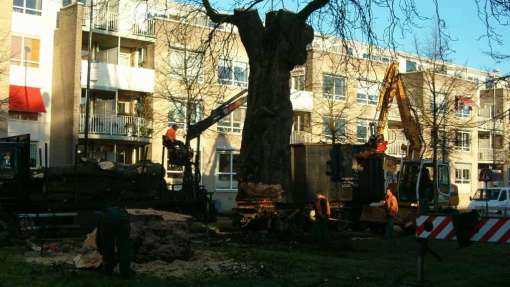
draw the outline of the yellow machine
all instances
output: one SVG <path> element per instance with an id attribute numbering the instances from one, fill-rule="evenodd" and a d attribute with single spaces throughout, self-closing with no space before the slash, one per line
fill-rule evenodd
<path id="1" fill-rule="evenodd" d="M 398 63 L 391 63 L 387 69 L 384 77 L 383 86 L 380 91 L 378 107 L 379 115 L 377 125 L 375 129 L 376 134 L 372 136 L 374 143 L 383 141 L 383 137 L 387 124 L 390 107 L 394 99 L 396 99 L 405 136 L 408 142 L 405 156 L 401 160 L 398 174 L 397 189 L 397 196 L 399 203 L 399 213 L 397 218 L 397 222 L 406 226 L 412 226 L 417 213 L 417 207 L 420 200 L 420 184 L 422 181 L 423 170 L 427 169 L 432 179 L 434 169 L 432 159 L 423 159 L 424 147 L 424 141 L 421 134 L 419 125 L 413 113 L 410 102 L 405 90 L 404 84 L 398 71 Z M 436 184 L 438 193 L 437 198 L 437 205 L 443 209 L 457 206 L 459 201 L 457 188 L 450 183 L 450 171 L 448 161 L 437 160 L 435 170 L 438 172 Z M 364 207 L 361 218 L 362 221 L 375 222 L 384 222 L 385 218 L 385 214 L 383 208 L 377 207 Z"/>

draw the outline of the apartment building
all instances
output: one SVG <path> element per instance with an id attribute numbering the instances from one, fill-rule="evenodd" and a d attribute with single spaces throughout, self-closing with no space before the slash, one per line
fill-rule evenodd
<path id="1" fill-rule="evenodd" d="M 65 1 L 59 12 L 58 24 L 55 34 L 53 79 L 54 93 L 52 99 L 53 107 L 51 129 L 51 165 L 69 165 L 73 163 L 77 155 L 84 151 L 86 118 L 86 88 L 90 87 L 90 115 L 88 121 L 88 157 L 97 160 L 107 160 L 125 163 L 132 163 L 147 157 L 147 149 L 151 142 L 153 129 L 151 111 L 154 86 L 154 21 L 141 18 L 139 10 L 144 8 L 135 1 L 99 1 L 93 6 L 92 15 L 88 3 Z M 90 73 L 88 73 L 88 61 L 90 57 Z"/>
<path id="2" fill-rule="evenodd" d="M 58 1 L 20 1 L 2 1 L 2 19 L 0 25 L 0 36 L 2 43 L 1 60 L 3 64 L 0 74 L 0 92 L 2 99 L 2 116 L 0 132 L 3 136 L 10 136 L 22 134 L 31 134 L 31 142 L 30 155 L 32 167 L 41 167 L 46 160 L 46 153 L 37 151 L 43 151 L 50 141 L 51 103 L 52 87 L 53 33 L 56 23 L 56 12 L 60 4 Z"/>

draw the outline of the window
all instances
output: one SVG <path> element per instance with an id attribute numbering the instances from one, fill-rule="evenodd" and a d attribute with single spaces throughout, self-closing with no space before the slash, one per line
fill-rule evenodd
<path id="1" fill-rule="evenodd" d="M 447 112 L 447 102 L 446 95 L 442 93 L 436 92 L 435 95 L 435 106 L 434 103 L 434 92 L 430 97 L 430 108 L 432 112 L 436 112 L 439 116 L 445 116 Z"/>
<path id="2" fill-rule="evenodd" d="M 323 132 L 326 137 L 331 138 L 332 138 L 334 133 L 335 139 L 341 138 L 345 139 L 346 135 L 346 120 L 341 118 L 337 118 L 329 117 L 325 116 L 324 118 L 323 116 Z"/>
<path id="3" fill-rule="evenodd" d="M 506 201 L 507 199 L 507 192 L 506 190 L 502 190 L 500 194 L 499 201 Z"/>
<path id="4" fill-rule="evenodd" d="M 377 84 L 373 82 L 365 81 L 360 80 L 358 83 L 357 98 L 357 102 L 359 103 L 366 104 L 375 105 L 377 104 L 377 100 L 378 86 Z"/>
<path id="5" fill-rule="evenodd" d="M 296 90 L 301 91 L 305 90 L 305 75 L 303 74 L 299 75 L 295 75 L 291 76 L 291 82 L 290 84 L 291 90 Z"/>
<path id="6" fill-rule="evenodd" d="M 457 107 L 456 112 L 457 116 L 462 117 L 469 117 L 471 116 L 471 112 L 472 108 L 470 106 L 463 104 L 459 104 Z"/>
<path id="7" fill-rule="evenodd" d="M 25 112 L 9 111 L 9 118 L 11 119 L 22 120 L 37 121 L 39 116 L 39 113 Z"/>
<path id="8" fill-rule="evenodd" d="M 345 99 L 346 81 L 345 77 L 336 76 L 330 75 L 325 74 L 324 76 L 323 74 L 323 96 L 327 98 L 336 99 L 334 100 L 341 99 Z"/>
<path id="9" fill-rule="evenodd" d="M 220 60 L 218 67 L 218 82 L 221 84 L 230 85 L 234 85 L 242 87 L 247 87 L 248 83 L 248 64 L 243 62 L 239 62 L 227 60 Z"/>
<path id="10" fill-rule="evenodd" d="M 30 155 L 30 167 L 37 167 L 38 148 L 37 142 L 31 142 L 30 145 L 30 151 L 29 149 Z"/>
<path id="11" fill-rule="evenodd" d="M 238 167 L 239 152 L 235 151 L 229 150 L 218 150 L 217 153 L 216 183 L 216 190 L 221 191 L 237 191 L 237 180 L 236 175 Z"/>
<path id="12" fill-rule="evenodd" d="M 356 131 L 357 137 L 357 142 L 360 143 L 364 143 L 368 142 L 370 127 L 370 121 L 366 120 L 358 120 L 357 123 L 357 127 Z"/>
<path id="13" fill-rule="evenodd" d="M 185 128 L 185 126 L 187 115 L 186 102 L 182 101 L 176 101 L 170 103 L 170 108 L 168 116 L 168 125 L 176 124 L 180 129 Z M 202 118 L 203 112 L 203 108 L 201 104 L 194 102 L 196 103 L 191 103 L 191 123 L 195 123 Z"/>
<path id="14" fill-rule="evenodd" d="M 20 36 L 12 36 L 11 41 L 11 63 L 17 65 L 25 65 L 29 67 L 39 67 L 40 53 L 39 55 L 40 47 L 40 43 L 39 39 L 32 38 Z"/>
<path id="15" fill-rule="evenodd" d="M 461 131 L 456 131 L 455 136 L 455 148 L 462 151 L 469 151 L 470 149 L 470 133 Z"/>
<path id="16" fill-rule="evenodd" d="M 239 133 L 242 131 L 242 127 L 244 122 L 245 114 L 245 109 L 243 108 L 239 108 L 235 110 L 218 122 L 217 127 L 218 132 L 222 132 L 225 133 L 230 132 L 235 133 Z"/>
<path id="17" fill-rule="evenodd" d="M 202 81 L 203 75 L 202 64 L 203 66 L 203 54 L 195 51 L 184 50 L 178 49 L 170 49 L 170 75 L 175 78 L 183 80 L 198 81 Z"/>
<path id="18" fill-rule="evenodd" d="M 293 131 L 304 132 L 311 132 L 311 113 L 309 112 L 298 111 L 294 111 L 293 118 Z"/>
<path id="19" fill-rule="evenodd" d="M 406 72 L 412 72 L 417 71 L 417 65 L 415 61 L 406 60 Z"/>
<path id="20" fill-rule="evenodd" d="M 22 13 L 34 15 L 41 15 L 42 9 L 42 0 L 13 0 L 13 11 L 18 13 Z"/>
<path id="21" fill-rule="evenodd" d="M 118 101 L 117 104 L 117 114 L 120 115 L 132 115 L 132 102 L 122 101 Z"/>
<path id="22" fill-rule="evenodd" d="M 470 182 L 470 169 L 466 168 L 461 168 L 457 169 L 456 167 L 455 172 L 455 183 L 460 184 L 469 184 Z"/>

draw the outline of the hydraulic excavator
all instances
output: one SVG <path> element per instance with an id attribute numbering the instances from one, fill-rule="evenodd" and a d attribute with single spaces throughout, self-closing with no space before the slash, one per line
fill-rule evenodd
<path id="1" fill-rule="evenodd" d="M 381 145 L 385 144 L 384 135 L 387 125 L 389 113 L 392 103 L 396 99 L 404 134 L 408 142 L 407 147 L 403 147 L 406 151 L 400 162 L 400 170 L 398 174 L 396 195 L 399 202 L 399 213 L 397 222 L 409 227 L 413 224 L 416 216 L 418 203 L 422 194 L 420 194 L 420 183 L 424 182 L 422 178 L 426 173 L 425 168 L 432 179 L 434 170 L 437 174 L 434 188 L 430 192 L 437 191 L 437 197 L 430 193 L 425 200 L 430 201 L 437 200 L 428 206 L 437 206 L 443 209 L 456 207 L 459 201 L 457 189 L 450 181 L 449 161 L 437 160 L 435 169 L 433 159 L 424 159 L 423 156 L 425 148 L 420 126 L 414 113 L 401 76 L 398 70 L 398 63 L 391 63 L 386 71 L 380 92 L 377 110 L 379 114 L 376 126 L 372 126 L 372 136 L 369 144 L 373 145 L 376 152 L 385 152 Z M 375 216 L 381 218 L 382 208 L 367 207 L 363 209 L 362 220 L 369 220 Z"/>

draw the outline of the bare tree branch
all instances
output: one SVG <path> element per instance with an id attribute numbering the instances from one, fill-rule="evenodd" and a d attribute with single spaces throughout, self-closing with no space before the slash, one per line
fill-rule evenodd
<path id="1" fill-rule="evenodd" d="M 220 13 L 211 6 L 208 0 L 203 0 L 202 2 L 206 11 L 206 13 L 214 23 L 230 23 L 235 24 L 234 21 L 234 15 L 232 15 Z"/>
<path id="2" fill-rule="evenodd" d="M 310 15 L 310 14 L 319 9 L 320 9 L 330 2 L 328 1 L 330 0 L 313 0 L 305 6 L 302 10 L 298 12 L 298 17 L 301 18 L 304 22 Z"/>

